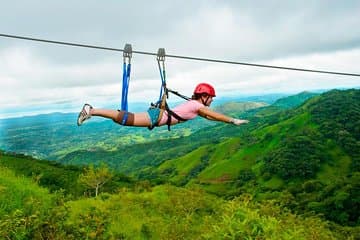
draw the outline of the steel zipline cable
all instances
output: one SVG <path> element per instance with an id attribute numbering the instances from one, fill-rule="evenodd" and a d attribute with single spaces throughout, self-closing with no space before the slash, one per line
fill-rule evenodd
<path id="1" fill-rule="evenodd" d="M 223 60 L 206 58 L 193 57 L 187 56 L 174 55 L 166 54 L 166 57 L 182 59 L 190 60 L 211 62 L 229 64 L 250 66 L 254 67 L 269 68 L 284 70 L 297 71 L 317 73 L 326 74 L 330 74 L 347 76 L 351 76 L 360 77 L 360 74 L 344 72 L 330 71 L 311 69 L 299 68 L 279 66 L 260 64 L 232 61 Z M 123 49 L 114 48 L 99 46 L 83 44 L 67 42 L 50 40 L 22 36 L 3 34 L 0 33 L 0 37 L 19 39 L 33 41 L 49 43 L 54 44 L 64 45 L 78 47 L 90 48 L 104 50 L 124 52 Z M 139 54 L 157 56 L 157 53 L 154 53 L 142 51 L 134 51 L 133 49 L 132 53 Z"/>

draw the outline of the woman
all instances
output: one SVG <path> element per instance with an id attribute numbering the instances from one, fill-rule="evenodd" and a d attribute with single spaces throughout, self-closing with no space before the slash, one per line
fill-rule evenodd
<path id="1" fill-rule="evenodd" d="M 153 128 L 154 126 L 173 125 L 188 120 L 192 119 L 199 115 L 209 120 L 220 121 L 237 125 L 245 124 L 249 122 L 248 120 L 236 119 L 211 110 L 209 107 L 216 95 L 215 90 L 210 84 L 204 83 L 200 83 L 195 88 L 193 94 L 192 99 L 173 108 L 170 113 L 165 110 L 159 120 L 160 109 L 155 108 L 151 108 L 146 112 L 138 113 L 134 113 L 117 110 L 101 109 L 97 109 L 86 103 L 79 114 L 77 122 L 78 126 L 79 126 L 86 120 L 93 116 L 98 116 L 111 119 L 116 122 L 122 125 L 129 126 L 146 127 Z"/>

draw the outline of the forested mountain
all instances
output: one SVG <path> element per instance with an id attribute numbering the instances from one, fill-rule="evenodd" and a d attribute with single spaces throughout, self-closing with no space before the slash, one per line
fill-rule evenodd
<path id="1" fill-rule="evenodd" d="M 181 156 L 205 144 L 210 144 L 221 141 L 221 139 L 230 137 L 234 135 L 238 135 L 248 128 L 246 127 L 225 126 L 223 123 L 219 124 L 199 118 L 180 125 L 176 125 L 170 133 L 164 128 L 157 128 L 148 139 L 154 140 L 138 144 L 120 144 L 122 139 L 127 139 L 127 135 L 116 140 L 117 146 L 110 149 L 102 148 L 83 149 L 78 151 L 73 151 L 58 160 L 63 163 L 80 164 L 85 164 L 89 162 L 95 162 L 105 161 L 114 168 L 122 171 L 126 173 L 135 173 L 137 176 L 139 170 L 149 166 L 156 166 L 164 160 Z M 228 102 L 214 108 L 226 114 L 236 117 L 251 117 L 254 123 L 250 127 L 258 126 L 255 122 L 261 121 L 262 117 L 258 112 L 264 113 L 271 110 L 272 116 L 275 112 L 284 110 L 283 106 L 274 106 L 261 102 Z M 300 104 L 315 93 L 300 93 L 301 97 L 296 95 L 290 99 L 293 104 Z M 138 137 L 148 133 L 142 129 L 136 132 Z M 97 144 L 102 143 L 101 138 Z M 210 131 L 212 137 L 209 138 Z M 114 137 L 108 139 L 114 139 Z"/>
<path id="2" fill-rule="evenodd" d="M 271 105 L 237 112 L 238 103 L 227 103 L 222 109 L 228 114 L 249 119 L 251 123 L 241 126 L 209 123 L 201 119 L 199 125 L 206 123 L 211 124 L 190 130 L 187 134 L 161 139 L 160 132 L 156 132 L 156 141 L 139 141 L 135 144 L 119 144 L 115 149 L 100 148 L 100 140 L 94 148 L 90 143 L 96 134 L 86 132 L 99 125 L 97 121 L 87 124 L 88 128 L 79 134 L 84 142 L 74 140 L 57 159 L 61 163 L 81 165 L 104 164 L 118 174 L 102 188 L 101 199 L 81 198 L 84 188 L 77 179 L 87 172 L 78 167 L 35 160 L 24 156 L 0 154 L 0 190 L 3 196 L 14 196 L 0 198 L 2 222 L 0 236 L 9 236 L 7 229 L 14 228 L 27 234 L 38 232 L 56 234 L 51 230 L 57 229 L 59 236 L 75 239 L 85 235 L 90 239 L 108 236 L 125 239 L 134 236 L 139 239 L 197 238 L 218 239 L 225 236 L 236 239 L 248 238 L 273 239 L 356 239 L 360 237 L 360 90 L 335 90 L 313 96 L 310 92 L 279 100 Z M 47 193 L 25 180 L 16 178 L 16 174 L 29 177 L 52 193 Z M 15 222 L 23 219 L 33 224 L 33 231 L 19 228 Z M 42 211 L 36 213 L 26 204 L 28 195 Z M 65 189 L 65 199 L 52 195 L 61 189 Z M 21 135 L 20 127 L 11 129 Z M 12 205 L 10 199 L 22 198 Z M 33 190 L 25 191 L 22 185 Z M 99 134 L 101 130 L 93 130 Z M 70 138 L 63 141 L 69 143 Z M 127 177 L 122 172 L 132 176 Z"/>
<path id="3" fill-rule="evenodd" d="M 0 120 L 0 148 L 9 152 L 21 153 L 43 159 L 59 161 L 69 163 L 79 164 L 103 161 L 107 162 L 113 167 L 128 172 L 137 169 L 138 164 L 142 165 L 143 159 L 152 159 L 151 151 L 147 151 L 148 148 L 154 149 L 159 147 L 163 150 L 157 150 L 155 156 L 160 157 L 157 153 L 166 151 L 167 145 L 162 143 L 168 142 L 170 145 L 173 139 L 181 139 L 203 128 L 213 126 L 217 123 L 199 118 L 179 125 L 172 126 L 169 132 L 166 127 L 156 128 L 150 131 L 145 128 L 133 128 L 120 126 L 114 123 L 110 120 L 106 120 L 99 118 L 95 118 L 80 127 L 76 125 L 77 114 L 54 113 L 28 117 Z M 228 103 L 238 107 L 233 113 L 242 113 L 246 110 L 265 105 L 262 103 L 247 103 Z M 135 160 L 127 161 L 134 156 Z M 139 159 L 139 164 L 136 159 Z"/>
<path id="4" fill-rule="evenodd" d="M 65 166 L 46 161 L 41 161 L 24 156 L 0 153 L 0 238 L 5 239 L 185 239 L 327 239 L 357 239 L 360 235 L 358 227 L 344 227 L 324 220 L 310 212 L 299 214 L 293 213 L 278 203 L 270 201 L 257 201 L 249 194 L 244 194 L 228 200 L 208 194 L 201 189 L 194 187 L 180 188 L 166 184 L 162 185 L 152 186 L 147 182 L 137 182 L 123 177 L 119 178 L 113 175 L 101 189 L 101 194 L 97 197 L 80 194 L 87 189 L 79 180 L 88 172 L 75 167 Z M 93 181 L 97 179 L 100 175 L 94 175 Z"/>
<path id="5" fill-rule="evenodd" d="M 177 125 L 171 127 L 172 131 L 168 131 L 166 127 L 156 128 L 150 132 L 145 128 L 134 128 L 119 126 L 111 121 L 100 118 L 95 118 L 80 127 L 76 126 L 77 113 L 53 113 L 19 118 L 0 119 L 0 149 L 12 152 L 21 153 L 42 159 L 53 160 L 58 160 L 70 153 L 84 150 L 89 151 L 112 152 L 116 151 L 130 145 L 141 143 L 146 143 L 163 139 L 173 139 L 186 136 L 202 128 L 214 125 L 214 122 L 197 119 Z M 260 104 L 247 102 L 248 103 L 237 103 L 237 112 L 243 112 L 248 109 L 257 108 Z"/>
<path id="6" fill-rule="evenodd" d="M 95 118 L 81 127 L 77 127 L 76 123 L 77 113 L 53 113 L 19 118 L 0 119 L 0 149 L 12 152 L 21 153 L 35 157 L 50 160 L 57 160 L 70 153 L 77 151 L 87 150 L 98 151 L 116 151 L 119 147 L 132 145 L 139 143 L 145 143 L 162 139 L 172 139 L 187 136 L 202 128 L 214 125 L 214 122 L 198 119 L 179 125 L 172 127 L 173 131 L 168 132 L 166 128 L 157 128 L 152 131 L 147 131 L 142 128 L 127 128 L 119 126 L 110 121 L 99 118 Z M 284 95 L 268 95 L 251 97 L 235 98 L 219 98 L 214 103 L 214 108 L 230 115 L 238 116 L 251 109 L 255 109 L 275 102 L 280 97 Z M 142 109 L 140 103 L 132 107 L 133 110 L 145 110 L 147 104 L 143 103 Z M 299 97 L 299 104 L 303 101 Z"/>
<path id="7" fill-rule="evenodd" d="M 158 166 L 144 170 L 143 174 L 169 180 L 173 183 L 179 185 L 199 185 L 211 192 L 221 195 L 235 195 L 249 191 L 260 199 L 277 199 L 286 198 L 290 207 L 299 211 L 303 209 L 312 210 L 326 215 L 328 219 L 344 224 L 358 224 L 360 208 L 360 167 L 360 90 L 354 90 L 340 91 L 334 90 L 313 98 L 296 108 L 284 111 L 276 112 L 272 115 L 258 119 L 257 116 L 263 116 L 261 111 L 257 112 L 250 119 L 253 123 L 245 130 L 228 135 L 219 142 L 215 132 L 231 132 L 226 128 L 231 128 L 234 133 L 236 128 L 228 126 L 218 126 L 210 130 L 201 130 L 198 136 L 213 136 L 217 140 L 203 144 L 187 154 L 164 161 Z"/>
<path id="8" fill-rule="evenodd" d="M 314 93 L 305 91 L 298 94 L 285 97 L 279 99 L 275 101 L 272 105 L 275 106 L 287 109 L 296 107 L 300 105 L 305 101 L 308 99 L 316 96 L 320 94 L 316 93 Z"/>

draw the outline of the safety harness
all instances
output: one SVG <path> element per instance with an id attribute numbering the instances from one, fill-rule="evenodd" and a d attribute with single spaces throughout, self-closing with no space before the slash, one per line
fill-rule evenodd
<path id="1" fill-rule="evenodd" d="M 128 90 L 130 81 L 131 63 L 132 51 L 132 47 L 130 44 L 126 44 L 124 48 L 123 55 L 123 72 L 122 91 L 121 106 L 120 110 L 124 111 L 124 115 L 121 122 L 122 125 L 125 125 L 128 118 Z"/>
<path id="2" fill-rule="evenodd" d="M 186 100 L 192 99 L 179 93 L 168 88 L 167 89 L 166 81 L 165 60 L 165 49 L 163 48 L 159 48 L 158 50 L 157 57 L 157 61 L 161 79 L 162 84 L 161 85 L 159 99 L 155 104 L 153 103 L 152 102 L 150 108 L 158 108 L 160 109 L 160 113 L 156 124 L 152 126 L 149 127 L 149 130 L 152 130 L 154 127 L 159 126 L 159 123 L 165 111 L 166 111 L 167 115 L 167 121 L 166 123 L 168 127 L 169 132 L 170 131 L 171 121 L 173 116 L 178 122 L 184 122 L 188 120 L 181 117 L 170 109 L 167 103 L 167 99 L 169 98 L 169 93 L 171 93 L 180 97 Z"/>
<path id="3" fill-rule="evenodd" d="M 180 122 L 184 122 L 188 120 L 181 117 L 170 109 L 167 103 L 167 100 L 169 96 L 169 92 L 186 100 L 192 99 L 168 88 L 167 87 L 166 82 L 165 59 L 165 48 L 159 48 L 157 55 L 157 61 L 161 79 L 162 84 L 161 85 L 159 98 L 156 103 L 151 103 L 150 109 L 158 108 L 160 112 L 156 124 L 152 124 L 149 128 L 151 131 L 154 127 L 159 126 L 159 121 L 161 120 L 165 111 L 167 114 L 167 121 L 168 128 L 169 132 L 172 118 L 173 117 Z M 122 125 L 125 125 L 128 118 L 128 92 L 130 80 L 131 65 L 132 51 L 132 47 L 130 44 L 126 44 L 124 48 L 123 55 L 123 74 L 122 91 L 121 106 L 120 110 L 125 112 L 121 122 Z"/>

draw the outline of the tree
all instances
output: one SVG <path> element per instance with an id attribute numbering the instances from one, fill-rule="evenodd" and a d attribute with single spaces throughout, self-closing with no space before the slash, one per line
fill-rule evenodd
<path id="1" fill-rule="evenodd" d="M 327 158 L 323 150 L 324 148 L 323 144 L 317 139 L 322 139 L 315 132 L 307 131 L 295 136 L 290 136 L 282 140 L 279 147 L 275 149 L 266 156 L 264 158 L 265 163 L 264 170 L 272 174 L 278 174 L 282 178 L 286 180 L 293 178 L 302 178 L 306 179 L 315 176 L 320 167 L 320 162 Z"/>
<path id="2" fill-rule="evenodd" d="M 96 168 L 92 165 L 91 165 L 87 168 L 84 169 L 84 173 L 79 175 L 79 182 L 84 185 L 92 189 L 95 189 L 95 197 L 97 197 L 100 189 L 105 183 L 112 179 L 113 175 L 113 174 L 105 164 L 101 164 L 100 166 Z"/>

